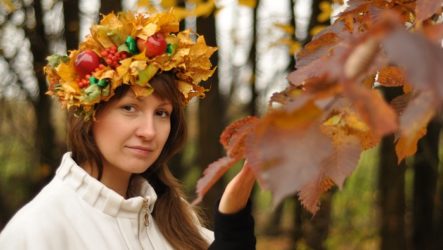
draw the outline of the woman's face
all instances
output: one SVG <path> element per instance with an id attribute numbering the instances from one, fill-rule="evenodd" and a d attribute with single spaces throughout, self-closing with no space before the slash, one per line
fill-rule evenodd
<path id="1" fill-rule="evenodd" d="M 170 116 L 173 110 L 173 107 L 170 101 L 161 99 L 153 94 L 146 97 L 137 98 L 130 89 L 119 99 L 110 103 L 96 115 L 96 120 L 92 126 L 94 138 L 98 148 L 103 156 L 103 167 L 104 172 L 124 172 L 130 174 L 141 173 L 154 163 L 160 154 L 168 138 L 171 129 Z"/>

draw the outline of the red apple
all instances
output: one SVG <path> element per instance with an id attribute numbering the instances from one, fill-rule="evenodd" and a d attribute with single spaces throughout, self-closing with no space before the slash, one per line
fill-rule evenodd
<path id="1" fill-rule="evenodd" d="M 158 56 L 166 52 L 167 44 L 165 39 L 163 35 L 159 33 L 157 33 L 147 38 L 149 39 L 146 40 L 146 41 L 142 39 L 138 39 L 137 42 L 137 46 L 140 51 L 141 51 L 145 50 L 145 54 L 147 57 L 152 58 L 156 56 Z"/>
<path id="2" fill-rule="evenodd" d="M 146 40 L 141 39 L 137 39 L 136 41 L 137 47 L 140 53 L 141 52 L 144 50 L 145 50 L 145 46 Z"/>
<path id="3" fill-rule="evenodd" d="M 78 74 L 82 77 L 94 71 L 100 64 L 100 59 L 99 57 L 94 51 L 90 50 L 85 50 L 77 55 L 77 57 L 75 61 L 75 68 Z"/>

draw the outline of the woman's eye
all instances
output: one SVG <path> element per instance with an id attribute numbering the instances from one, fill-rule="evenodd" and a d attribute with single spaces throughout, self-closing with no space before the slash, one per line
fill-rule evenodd
<path id="1" fill-rule="evenodd" d="M 133 112 L 135 111 L 135 107 L 132 105 L 124 105 L 120 108 L 123 109 L 125 111 L 129 112 Z"/>
<path id="2" fill-rule="evenodd" d="M 163 118 L 166 118 L 170 116 L 170 113 L 168 111 L 164 110 L 159 110 L 155 113 L 157 113 L 157 115 Z"/>

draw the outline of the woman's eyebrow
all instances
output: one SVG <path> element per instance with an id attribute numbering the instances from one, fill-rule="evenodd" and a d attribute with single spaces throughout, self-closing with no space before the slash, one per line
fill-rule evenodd
<path id="1" fill-rule="evenodd" d="M 171 102 L 167 100 L 162 100 L 159 104 L 159 106 L 163 106 L 170 105 L 172 106 L 172 102 Z"/>

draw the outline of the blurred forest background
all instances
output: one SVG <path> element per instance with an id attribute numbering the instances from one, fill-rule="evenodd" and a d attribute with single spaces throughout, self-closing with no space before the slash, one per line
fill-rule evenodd
<path id="1" fill-rule="evenodd" d="M 295 56 L 298 50 L 323 28 L 327 26 L 344 5 L 341 1 L 323 0 L 203 0 L 173 1 L 63 0 L 0 0 L 0 231 L 15 212 L 35 195 L 52 177 L 66 148 L 63 111 L 46 95 L 46 82 L 42 71 L 47 56 L 53 53 L 65 54 L 67 50 L 74 49 L 87 33 L 90 25 L 98 21 L 99 13 L 124 10 L 142 11 L 150 8 L 167 9 L 173 6 L 186 9 L 188 17 L 182 22 L 183 28 L 191 28 L 204 35 L 208 44 L 219 47 L 218 53 L 212 59 L 219 72 L 207 82 L 211 90 L 205 99 L 193 101 L 187 108 L 190 133 L 187 148 L 169 164 L 176 176 L 183 180 L 187 193 L 193 199 L 196 182 L 205 167 L 224 153 L 218 137 L 231 121 L 247 115 L 259 115 L 266 110 L 268 100 L 273 92 L 282 90 L 287 84 L 286 76 L 295 68 Z M 440 163 L 439 138 L 441 124 L 439 115 L 429 125 L 427 135 L 420 141 L 417 154 L 397 166 L 392 139 L 388 136 L 379 146 L 364 153 L 356 170 L 346 182 L 342 190 L 332 189 L 323 197 L 320 209 L 314 217 L 303 209 L 296 197 L 288 198 L 273 210 L 270 193 L 257 188 L 253 198 L 258 240 L 257 249 L 443 249 L 443 170 Z M 225 184 L 222 180 L 208 193 L 202 205 L 210 215 L 214 201 L 220 196 Z M 395 91 L 388 90 L 385 97 L 395 96 Z M 232 170 L 228 177 L 236 172 L 238 167 Z"/>

